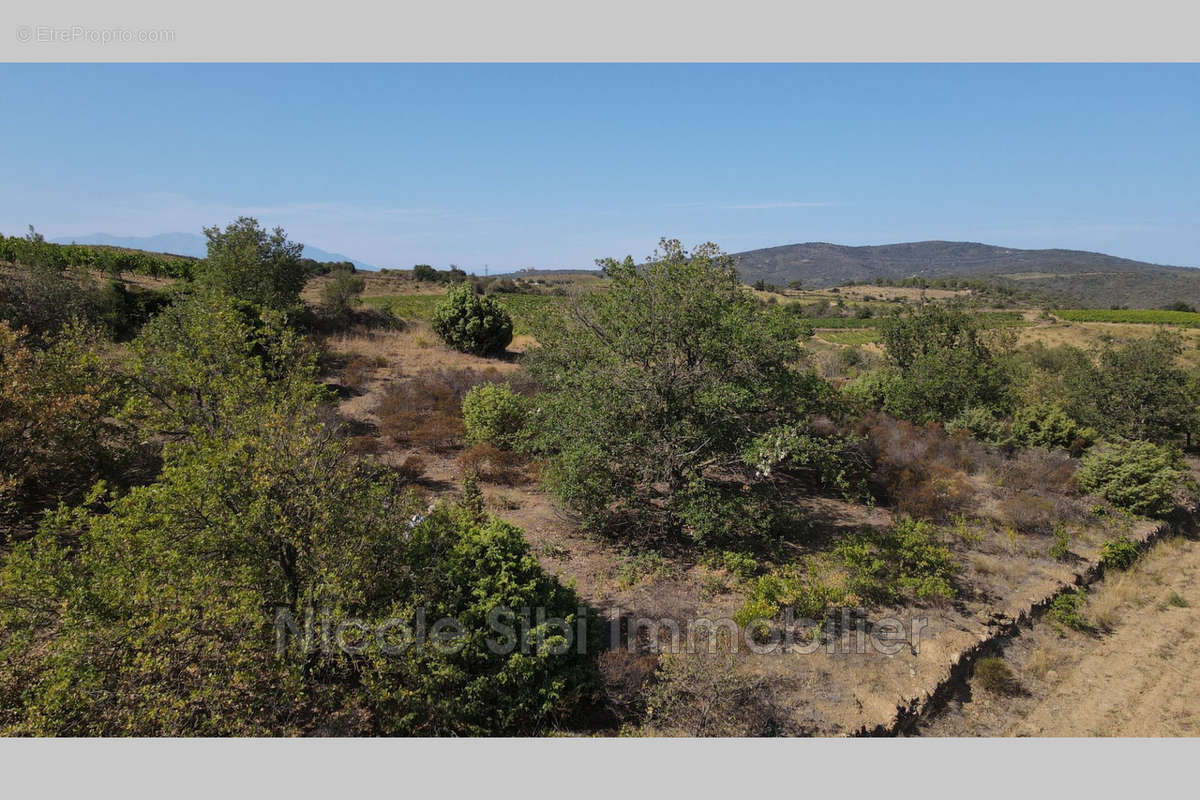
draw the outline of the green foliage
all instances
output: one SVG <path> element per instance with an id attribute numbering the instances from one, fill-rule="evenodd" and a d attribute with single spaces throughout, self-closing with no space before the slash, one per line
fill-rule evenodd
<path id="1" fill-rule="evenodd" d="M 793 316 L 758 302 L 740 284 L 731 258 L 711 244 L 686 252 L 677 241 L 665 240 L 650 263 L 602 261 L 610 288 L 578 297 L 559 313 L 549 315 L 536 334 L 540 345 L 528 355 L 528 367 L 544 388 L 538 399 L 534 447 L 548 457 L 544 473 L 549 487 L 591 527 L 649 535 L 684 535 L 698 540 L 753 537 L 772 527 L 783 510 L 773 481 L 785 471 L 757 477 L 744 458 L 756 438 L 780 424 L 802 424 L 816 408 L 833 405 L 836 396 L 812 372 L 800 368 L 799 328 Z"/>
<path id="2" fill-rule="evenodd" d="M 1118 440 L 1100 444 L 1084 455 L 1076 475 L 1079 486 L 1085 491 L 1102 497 L 1117 507 L 1135 514 L 1152 517 L 1166 516 L 1176 506 L 1176 494 L 1194 485 L 1179 454 L 1171 448 L 1146 442 Z"/>
<path id="3" fill-rule="evenodd" d="M 294 330 L 287 326 L 282 313 L 255 309 L 218 293 L 204 293 L 180 299 L 153 318 L 130 344 L 132 393 L 122 415 L 148 432 L 179 438 L 235 430 L 247 419 L 255 417 L 266 403 L 288 410 L 325 397 L 325 391 L 316 380 L 314 352 Z"/>
<path id="4" fill-rule="evenodd" d="M 847 599 L 845 591 L 839 587 L 828 583 L 812 571 L 796 566 L 792 566 L 762 576 L 748 583 L 744 605 L 734 614 L 734 621 L 744 627 L 757 620 L 772 620 L 786 608 L 790 608 L 797 619 L 819 623 L 824 620 L 830 610 L 840 606 Z"/>
<path id="5" fill-rule="evenodd" d="M 127 435 L 111 418 L 121 403 L 124 387 L 100 355 L 98 331 L 84 326 L 69 325 L 41 349 L 0 320 L 0 542 L 6 538 L 6 527 L 62 500 L 69 502 L 78 501 L 98 478 L 114 478 L 130 449 Z"/>
<path id="6" fill-rule="evenodd" d="M 1009 426 L 1002 420 L 998 418 L 993 410 L 989 408 L 976 406 L 965 410 L 946 424 L 946 429 L 951 435 L 960 431 L 965 431 L 979 440 L 995 444 L 1007 443 L 1010 439 Z"/>
<path id="7" fill-rule="evenodd" d="M 281 310 L 289 309 L 298 305 L 300 292 L 308 276 L 301 259 L 303 245 L 288 241 L 284 230 L 278 227 L 268 233 L 251 217 L 240 217 L 223 230 L 216 226 L 203 229 L 208 241 L 208 256 L 197 265 L 196 278 L 202 285 L 255 305 Z"/>
<path id="8" fill-rule="evenodd" d="M 124 273 L 133 273 L 159 277 L 190 279 L 195 260 L 187 257 L 125 249 L 107 246 L 71 244 L 63 245 L 46 242 L 39 234 L 24 237 L 0 237 L 0 260 L 35 268 L 44 268 L 60 271 L 73 267 L 88 268 L 116 277 Z"/>
<path id="9" fill-rule="evenodd" d="M 322 285 L 321 292 L 322 304 L 329 313 L 338 318 L 347 318 L 353 311 L 355 306 L 365 287 L 365 279 L 348 270 L 335 270 L 330 273 L 330 279 Z"/>
<path id="10" fill-rule="evenodd" d="M 707 553 L 701 560 L 702 564 L 711 569 L 719 569 L 724 570 L 740 580 L 749 580 L 759 569 L 758 562 L 748 554 L 740 552 L 724 550 Z"/>
<path id="11" fill-rule="evenodd" d="M 867 480 L 871 467 L 857 439 L 834 434 L 819 435 L 810 431 L 806 425 L 793 423 L 774 427 L 756 437 L 748 443 L 743 454 L 743 461 L 754 470 L 755 475 L 760 478 L 783 476 L 793 479 L 804 479 L 809 485 L 833 489 L 850 498 L 866 498 L 870 496 Z"/>
<path id="12" fill-rule="evenodd" d="M 1056 560 L 1061 560 L 1065 559 L 1069 552 L 1069 547 L 1070 541 L 1067 529 L 1060 523 L 1055 523 L 1053 530 L 1053 541 L 1047 555 Z"/>
<path id="13" fill-rule="evenodd" d="M 953 419 L 968 408 L 981 407 L 1003 410 L 1009 403 L 1007 392 L 1007 377 L 984 337 L 985 326 L 979 318 L 956 306 L 929 304 L 919 309 L 881 321 L 880 333 L 889 357 L 899 372 L 899 379 L 885 384 L 883 408 L 894 415 L 917 422 Z"/>
<path id="14" fill-rule="evenodd" d="M 1053 622 L 1071 629 L 1079 631 L 1090 631 L 1093 627 L 1085 617 L 1083 611 L 1086 604 L 1087 596 L 1085 590 L 1081 589 L 1061 593 L 1052 600 L 1047 612 L 1047 618 Z"/>
<path id="15" fill-rule="evenodd" d="M 506 384 L 486 383 L 471 388 L 463 399 L 462 412 L 466 440 L 470 445 L 483 442 L 507 449 L 514 449 L 521 443 L 527 414 L 527 400 L 515 392 Z"/>
<path id="16" fill-rule="evenodd" d="M 931 523 L 905 518 L 883 531 L 867 531 L 839 542 L 833 551 L 849 572 L 848 591 L 866 602 L 886 604 L 899 602 L 906 594 L 921 600 L 954 597 L 954 580 L 957 568 L 950 550 L 937 542 L 937 530 Z"/>
<path id="17" fill-rule="evenodd" d="M 450 346 L 463 352 L 484 356 L 500 355 L 512 340 L 513 330 L 512 318 L 492 297 L 475 294 L 470 286 L 463 284 L 450 289 L 445 298 L 437 307 L 433 316 L 433 330 Z"/>
<path id="18" fill-rule="evenodd" d="M 1096 440 L 1096 430 L 1083 426 L 1070 417 L 1060 406 L 1048 403 L 1021 407 L 1015 414 L 1011 428 L 1011 439 L 1022 446 L 1067 449 L 1075 451 L 1081 450 L 1091 445 Z"/>
<path id="19" fill-rule="evenodd" d="M 404 493 L 397 477 L 348 455 L 345 442 L 320 420 L 308 363 L 285 330 L 249 317 L 226 297 L 201 296 L 164 311 L 137 340 L 131 374 L 144 393 L 139 416 L 151 434 L 163 428 L 179 435 L 163 451 L 163 470 L 155 481 L 120 495 L 94 491 L 79 508 L 60 507 L 32 540 L 17 545 L 0 572 L 0 659 L 9 668 L 0 684 L 0 733 L 14 734 L 99 735 L 275 735 L 317 733 L 420 735 L 536 732 L 582 701 L 593 670 L 587 656 L 565 646 L 564 626 L 533 618 L 528 647 L 493 650 L 486 641 L 497 634 L 487 614 L 504 609 L 537 609 L 573 628 L 581 605 L 577 596 L 539 568 L 519 530 L 467 506 L 441 506 L 421 517 L 419 500 Z M 454 648 L 407 646 L 393 653 L 355 633 L 400 621 L 411 630 L 444 617 L 458 621 Z M 300 627 L 313 611 L 319 630 L 341 625 L 332 647 L 285 637 L 288 648 L 277 654 L 275 614 L 283 608 Z"/>
<path id="20" fill-rule="evenodd" d="M 1061 309 L 1053 311 L 1055 316 L 1067 321 L 1149 324 L 1161 324 L 1191 327 L 1200 326 L 1200 314 L 1194 311 L 1178 310 L 1126 309 Z"/>
<path id="21" fill-rule="evenodd" d="M 1125 570 L 1132 566 L 1138 556 L 1138 547 L 1128 536 L 1123 535 L 1106 542 L 1101 548 L 1099 562 L 1101 566 L 1107 569 Z"/>
<path id="22" fill-rule="evenodd" d="M 1041 348 L 1030 352 L 1035 370 L 1027 382 L 1041 388 L 1042 399 L 1061 406 L 1070 417 L 1096 430 L 1102 435 L 1169 443 L 1192 431 L 1200 421 L 1197 410 L 1200 388 L 1194 378 L 1176 364 L 1184 346 L 1179 333 L 1161 329 L 1151 336 L 1122 343 L 1107 342 L 1090 354 L 1076 348 Z"/>

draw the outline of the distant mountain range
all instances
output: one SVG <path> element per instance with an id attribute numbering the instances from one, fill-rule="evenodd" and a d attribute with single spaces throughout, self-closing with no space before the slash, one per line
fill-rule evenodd
<path id="1" fill-rule="evenodd" d="M 1066 301 L 1095 306 L 1122 305 L 1133 307 L 1157 307 L 1180 300 L 1200 306 L 1200 269 L 1152 264 L 1094 252 L 1061 249 L 1027 250 L 966 242 L 928 241 L 886 245 L 853 247 L 826 243 L 802 243 L 734 253 L 742 280 L 750 284 L 760 280 L 782 286 L 799 279 L 808 288 L 832 287 L 847 281 L 866 282 L 883 279 L 955 277 L 976 278 L 1015 285 L 1027 290 Z"/>
<path id="2" fill-rule="evenodd" d="M 133 236 L 114 236 L 102 233 L 71 237 L 58 237 L 50 240 L 55 243 L 66 244 L 70 243 L 104 245 L 203 258 L 207 253 L 206 238 L 200 235 L 180 232 L 141 237 Z M 305 257 L 324 262 L 352 262 L 356 268 L 374 270 L 374 266 L 338 253 L 329 252 L 306 244 L 303 253 Z"/>

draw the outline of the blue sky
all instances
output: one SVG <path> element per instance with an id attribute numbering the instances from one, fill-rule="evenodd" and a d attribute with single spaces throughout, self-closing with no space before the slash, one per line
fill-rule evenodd
<path id="1" fill-rule="evenodd" d="M 4 191 L 0 193 L 0 232 L 17 234 L 31 222 L 50 238 L 100 232 L 118 235 L 194 232 L 244 213 L 286 228 L 292 238 L 382 266 L 457 263 L 471 270 L 590 265 L 598 256 L 648 255 L 662 234 L 694 243 L 712 239 L 729 252 L 811 240 L 857 245 L 931 239 L 970 240 L 1011 246 L 1084 248 L 1160 263 L 1200 266 L 1200 65 L 26 65 L 0 64 L 0 91 L 6 114 L 0 133 Z"/>

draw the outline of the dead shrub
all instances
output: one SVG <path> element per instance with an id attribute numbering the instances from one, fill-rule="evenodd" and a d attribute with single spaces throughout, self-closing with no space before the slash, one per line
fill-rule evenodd
<path id="1" fill-rule="evenodd" d="M 866 416 L 858 429 L 859 434 L 866 437 L 866 451 L 876 467 L 872 476 L 878 493 L 894 503 L 898 510 L 915 518 L 940 520 L 972 507 L 975 491 L 967 476 L 992 463 L 995 458 L 984 446 L 968 437 L 950 437 L 936 422 L 921 426 L 880 414 Z"/>
<path id="2" fill-rule="evenodd" d="M 513 486 L 525 483 L 528 479 L 523 468 L 525 463 L 523 458 L 515 452 L 500 449 L 488 443 L 479 443 L 461 453 L 456 462 L 461 473 L 473 473 L 483 480 L 492 483 Z"/>
<path id="3" fill-rule="evenodd" d="M 341 383 L 356 394 L 362 394 L 366 389 L 367 384 L 373 375 L 375 366 L 372 360 L 362 356 L 357 356 L 350 361 L 342 371 Z"/>
<path id="4" fill-rule="evenodd" d="M 1018 490 L 1034 490 L 1064 494 L 1073 494 L 1076 490 L 1074 475 L 1078 462 L 1063 451 L 1053 451 L 1040 448 L 1030 448 L 1019 451 L 1012 459 L 1004 461 L 996 472 L 999 484 L 1007 488 Z"/>
<path id="5" fill-rule="evenodd" d="M 1060 518 L 1056 512 L 1055 503 L 1049 498 L 1026 491 L 1019 491 L 997 502 L 999 521 L 1009 525 L 1021 533 L 1049 536 L 1053 531 L 1055 524 Z"/>
<path id="6" fill-rule="evenodd" d="M 772 685 L 763 677 L 750 675 L 738 670 L 732 658 L 726 654 L 695 653 L 663 656 L 646 694 L 646 726 L 649 731 L 665 735 L 735 737 L 788 735 L 798 733 L 785 705 L 779 700 Z"/>
<path id="7" fill-rule="evenodd" d="M 461 447 L 464 430 L 461 415 L 461 402 L 468 390 L 476 385 L 494 380 L 499 375 L 493 367 L 485 370 L 443 368 L 425 370 L 389 385 L 386 389 L 375 411 L 381 433 L 400 445 L 423 448 L 437 452 L 447 452 Z"/>
<path id="8" fill-rule="evenodd" d="M 377 453 L 380 449 L 380 443 L 377 437 L 369 435 L 359 435 L 350 437 L 347 442 L 347 446 L 350 453 L 360 456 L 371 455 Z"/>
<path id="9" fill-rule="evenodd" d="M 603 688 L 604 702 L 617 720 L 637 719 L 643 715 L 646 685 L 653 675 L 658 662 L 657 655 L 630 652 L 623 647 L 603 651 L 596 657 Z"/>
<path id="10" fill-rule="evenodd" d="M 414 482 L 425 476 L 426 465 L 424 459 L 417 455 L 413 454 L 406 457 L 399 465 L 394 468 L 395 472 L 400 479 L 406 482 Z"/>

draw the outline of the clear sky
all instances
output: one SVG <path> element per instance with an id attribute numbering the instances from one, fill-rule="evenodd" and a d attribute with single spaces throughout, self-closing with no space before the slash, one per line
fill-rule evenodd
<path id="1" fill-rule="evenodd" d="M 457 263 L 468 270 L 588 265 L 602 256 L 647 256 L 663 234 L 694 244 L 710 239 L 729 251 L 809 241 L 862 245 L 931 239 L 968 240 L 1018 247 L 1087 249 L 1161 263 L 1200 267 L 1200 65 L 6 65 L 0 65 L 2 187 L 0 230 L 12 235 L 32 223 L 49 238 L 102 232 L 121 236 L 194 231 L 245 214 L 285 227 L 291 238 L 382 266 Z"/>

